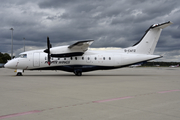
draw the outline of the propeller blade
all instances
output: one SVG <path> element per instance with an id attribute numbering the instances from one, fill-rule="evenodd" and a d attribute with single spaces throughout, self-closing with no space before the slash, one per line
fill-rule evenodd
<path id="1" fill-rule="evenodd" d="M 50 54 L 48 54 L 48 65 L 52 64 L 51 63 L 50 58 Z"/>
<path id="2" fill-rule="evenodd" d="M 50 43 L 49 37 L 47 37 L 47 49 L 44 50 L 45 53 L 50 53 L 51 44 Z"/>
<path id="3" fill-rule="evenodd" d="M 47 48 L 49 49 L 50 48 L 50 44 L 49 37 L 47 37 Z"/>
<path id="4" fill-rule="evenodd" d="M 47 37 L 47 51 L 46 51 L 48 54 L 47 58 L 48 56 L 48 65 L 52 64 L 51 63 L 50 58 L 51 58 L 50 53 L 51 44 L 50 43 L 49 37 Z"/>

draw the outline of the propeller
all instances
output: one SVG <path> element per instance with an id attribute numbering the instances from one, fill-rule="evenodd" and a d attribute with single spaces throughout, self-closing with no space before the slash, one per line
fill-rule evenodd
<path id="1" fill-rule="evenodd" d="M 50 58 L 51 58 L 50 51 L 51 46 L 52 47 L 50 43 L 49 37 L 47 37 L 47 49 L 43 51 L 46 53 L 48 53 L 48 57 L 47 55 L 48 59 L 48 65 L 52 64 L 51 63 Z"/>

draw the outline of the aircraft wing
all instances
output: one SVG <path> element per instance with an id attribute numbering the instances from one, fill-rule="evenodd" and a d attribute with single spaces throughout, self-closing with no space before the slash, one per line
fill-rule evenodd
<path id="1" fill-rule="evenodd" d="M 55 47 L 50 49 L 51 55 L 51 57 L 70 57 L 77 56 L 81 56 L 83 55 L 85 51 L 87 51 L 89 46 L 93 43 L 94 40 L 86 40 L 84 41 L 79 41 L 73 44 L 66 47 Z"/>
<path id="2" fill-rule="evenodd" d="M 67 47 L 72 50 L 80 50 L 81 52 L 81 50 L 85 52 L 88 48 L 94 41 L 95 40 L 87 40 L 83 41 L 79 41 Z"/>

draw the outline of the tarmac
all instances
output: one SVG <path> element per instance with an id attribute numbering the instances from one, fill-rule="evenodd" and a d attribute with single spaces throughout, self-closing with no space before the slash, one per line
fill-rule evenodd
<path id="1" fill-rule="evenodd" d="M 13 69 L 0 68 L 0 120 L 72 120 L 142 120 L 180 120 L 180 68 L 157 67 L 145 68 L 139 67 L 141 68 L 126 68 L 104 71 L 97 71 L 85 73 L 81 76 L 75 76 L 74 74 L 61 71 L 25 71 L 22 76 L 16 76 Z"/>

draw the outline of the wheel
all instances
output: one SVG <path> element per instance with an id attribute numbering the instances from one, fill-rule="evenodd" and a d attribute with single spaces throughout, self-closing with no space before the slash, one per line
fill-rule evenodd
<path id="1" fill-rule="evenodd" d="M 22 76 L 22 74 L 23 73 L 19 72 L 15 75 L 18 76 Z"/>
<path id="2" fill-rule="evenodd" d="M 76 76 L 82 76 L 82 71 L 80 70 L 75 70 L 74 73 Z"/>
<path id="3" fill-rule="evenodd" d="M 82 76 L 82 72 L 77 72 L 77 76 Z"/>

